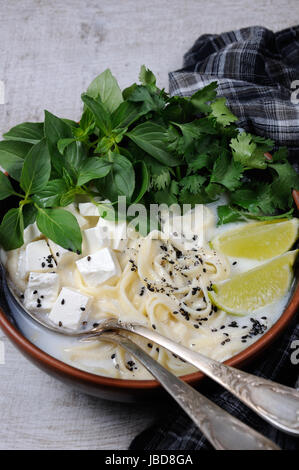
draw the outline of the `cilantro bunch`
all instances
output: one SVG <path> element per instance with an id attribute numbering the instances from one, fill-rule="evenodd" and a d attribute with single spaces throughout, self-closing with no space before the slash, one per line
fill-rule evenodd
<path id="1" fill-rule="evenodd" d="M 44 123 L 26 122 L 16 126 L 6 133 L 0 144 L 0 166 L 8 173 L 9 177 L 0 172 L 0 200 L 6 200 L 5 208 L 15 206 L 6 212 L 0 226 L 0 243 L 7 251 L 23 245 L 23 232 L 27 225 L 36 221 L 41 232 L 64 248 L 80 252 L 82 241 L 81 233 L 76 218 L 63 208 L 83 196 L 98 205 L 100 215 L 106 216 L 109 209 L 107 204 L 97 202 L 99 197 L 117 205 L 118 196 L 125 196 L 128 203 L 144 203 L 147 207 L 150 203 L 183 204 L 210 203 L 225 194 L 229 203 L 218 207 L 219 224 L 248 218 L 265 219 L 291 215 L 293 208 L 291 189 L 299 189 L 299 178 L 287 160 L 287 151 L 284 147 L 270 155 L 275 143 L 271 140 L 240 131 L 236 124 L 237 119 L 226 106 L 224 98 L 216 98 L 217 83 L 213 82 L 190 97 L 171 96 L 156 86 L 156 77 L 142 65 L 140 75 L 140 84 L 134 84 L 122 91 L 108 69 L 94 80 L 82 96 L 84 107 L 79 123 L 58 117 L 45 110 Z"/>

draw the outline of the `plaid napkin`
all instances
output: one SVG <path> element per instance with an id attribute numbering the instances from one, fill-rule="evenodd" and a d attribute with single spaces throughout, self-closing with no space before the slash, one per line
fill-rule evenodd
<path id="1" fill-rule="evenodd" d="M 299 149 L 299 105 L 291 102 L 292 82 L 299 79 L 299 26 L 294 27 L 275 33 L 261 27 L 256 26 L 217 35 L 208 34 L 199 37 L 193 46 L 184 56 L 184 68 L 169 74 L 171 93 L 183 96 L 188 96 L 216 79 L 218 83 L 218 96 L 226 96 L 230 110 L 239 117 L 239 126 L 250 132 L 271 138 L 280 146 L 287 146 L 296 167 L 296 153 Z M 159 422 L 135 438 L 130 447 L 131 450 L 207 450 L 212 448 L 197 428 L 170 398 L 169 403 L 165 408 Z M 299 387 L 298 373 L 299 365 L 291 362 L 292 352 L 294 357 L 294 342 L 299 340 L 298 314 L 283 335 L 247 370 L 256 375 L 293 387 Z M 278 431 L 260 418 L 226 390 L 208 380 L 200 385 L 200 391 L 224 409 L 271 439 L 284 449 L 292 450 L 299 447 L 299 440 Z"/>

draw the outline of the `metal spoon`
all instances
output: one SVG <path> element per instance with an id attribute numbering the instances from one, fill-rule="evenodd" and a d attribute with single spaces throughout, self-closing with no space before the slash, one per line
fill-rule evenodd
<path id="1" fill-rule="evenodd" d="M 281 450 L 277 445 L 222 409 L 166 369 L 145 352 L 129 338 L 118 333 L 112 332 L 106 332 L 99 335 L 99 340 L 113 341 L 122 347 L 131 354 L 146 367 L 146 368 L 161 384 L 188 415 L 199 428 L 215 449 L 220 450 Z"/>
<path id="2" fill-rule="evenodd" d="M 23 312 L 30 316 L 35 322 L 57 333 L 80 338 L 94 338 L 108 331 L 115 330 L 125 330 L 139 335 L 156 343 L 172 352 L 194 366 L 228 390 L 260 416 L 277 428 L 289 434 L 299 436 L 299 392 L 289 387 L 241 371 L 209 358 L 197 352 L 192 351 L 164 336 L 139 324 L 127 323 L 112 318 L 101 321 L 97 326 L 89 330 L 77 331 L 57 326 L 47 321 L 47 317 L 33 314 L 25 309 L 14 292 L 12 284 L 8 283 L 3 265 L 1 270 L 4 285 Z"/>
<path id="3" fill-rule="evenodd" d="M 108 330 L 126 330 L 146 338 L 156 343 L 172 352 L 194 366 L 224 387 L 264 419 L 274 426 L 282 431 L 295 436 L 299 436 L 299 391 L 294 389 L 239 370 L 207 357 L 197 352 L 191 350 L 162 335 L 155 331 L 149 329 L 142 325 L 121 322 L 115 319 L 109 319 L 100 323 L 88 337 L 92 337 Z"/>

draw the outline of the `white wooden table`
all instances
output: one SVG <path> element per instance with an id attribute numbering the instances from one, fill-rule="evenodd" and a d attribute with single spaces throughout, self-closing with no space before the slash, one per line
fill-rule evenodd
<path id="1" fill-rule="evenodd" d="M 291 26 L 299 17 L 299 0 L 217 0 L 108 0 L 102 1 L 60 0 L 0 0 L 0 78 L 5 84 L 5 104 L 0 104 L 0 130 L 1 134 L 17 123 L 27 120 L 39 120 L 43 118 L 43 110 L 47 109 L 61 117 L 78 118 L 81 110 L 80 95 L 97 74 L 109 66 L 118 79 L 122 88 L 137 80 L 140 65 L 144 63 L 157 74 L 159 85 L 167 88 L 168 78 L 166 73 L 181 67 L 183 54 L 202 33 L 215 33 L 256 24 L 276 30 Z M 73 391 L 40 371 L 23 358 L 0 333 L 0 341 L 4 341 L 5 353 L 5 364 L 0 365 L 0 449 L 126 449 L 134 436 L 149 425 L 158 415 L 154 408 L 106 402 Z"/>

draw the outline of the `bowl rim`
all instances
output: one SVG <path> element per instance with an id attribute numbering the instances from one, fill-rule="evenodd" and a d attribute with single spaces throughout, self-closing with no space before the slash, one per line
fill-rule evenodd
<path id="1" fill-rule="evenodd" d="M 58 375 L 63 375 L 65 379 L 82 382 L 99 388 L 106 387 L 118 389 L 147 390 L 161 388 L 160 382 L 153 380 L 137 380 L 113 378 L 95 374 L 79 369 L 53 357 L 36 346 L 27 339 L 10 321 L 4 311 L 0 307 L 0 327 L 12 342 L 24 353 L 48 369 L 50 369 Z M 282 332 L 286 327 L 296 312 L 299 307 L 299 282 L 284 311 L 280 317 L 268 331 L 252 344 L 239 353 L 224 362 L 227 365 L 234 367 L 240 367 L 248 362 L 256 356 L 272 343 Z M 189 384 L 195 384 L 204 378 L 204 374 L 199 371 L 179 377 Z"/>
<path id="2" fill-rule="evenodd" d="M 57 359 L 43 351 L 28 340 L 9 320 L 9 319 L 0 307 L 0 327 L 8 337 L 24 354 L 29 356 L 39 363 L 43 364 L 45 368 L 50 369 L 57 374 L 62 375 L 66 378 L 100 388 L 104 387 L 118 389 L 116 390 L 126 389 L 144 391 L 154 389 L 163 388 L 157 380 L 139 380 L 119 379 L 107 377 L 91 373 L 77 368 Z M 247 363 L 269 346 L 283 331 L 296 313 L 299 306 L 299 281 L 285 309 L 279 318 L 266 333 L 262 335 L 259 339 L 239 353 L 224 362 L 227 365 L 233 367 L 241 367 Z M 199 371 L 194 373 L 185 375 L 180 377 L 185 382 L 191 384 L 196 384 L 205 377 L 204 373 Z M 298 210 L 299 210 L 299 190 L 293 190 L 292 195 L 293 199 Z"/>

